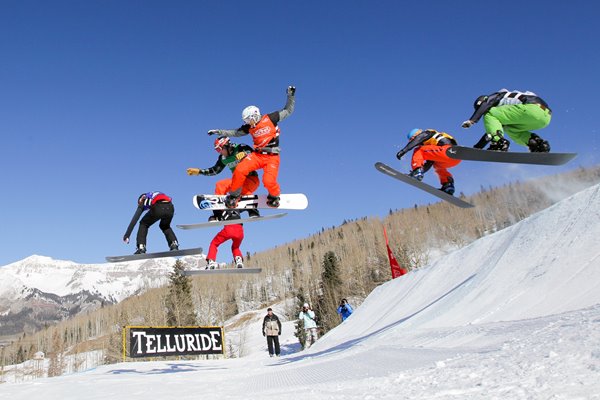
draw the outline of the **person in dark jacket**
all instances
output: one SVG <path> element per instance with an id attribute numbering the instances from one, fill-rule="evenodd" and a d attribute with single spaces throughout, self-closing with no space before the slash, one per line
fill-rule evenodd
<path id="1" fill-rule="evenodd" d="M 134 254 L 142 254 L 146 253 L 146 240 L 149 227 L 160 220 L 159 226 L 163 233 L 171 250 L 178 250 L 179 245 L 175 234 L 170 226 L 174 213 L 174 208 L 171 197 L 163 193 L 156 191 L 141 194 L 138 198 L 138 206 L 123 238 L 124 243 L 129 243 L 130 236 L 137 222 L 144 211 L 148 211 L 141 219 L 136 239 L 137 249 Z"/>
<path id="2" fill-rule="evenodd" d="M 279 337 L 281 334 L 281 323 L 278 317 L 273 313 L 272 308 L 267 308 L 267 315 L 264 317 L 262 329 L 263 334 L 267 339 L 268 350 L 270 357 L 276 356 L 279 357 L 280 355 L 280 348 Z"/>

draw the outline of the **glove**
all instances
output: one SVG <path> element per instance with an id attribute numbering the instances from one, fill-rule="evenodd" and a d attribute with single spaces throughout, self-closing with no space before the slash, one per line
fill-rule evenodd
<path id="1" fill-rule="evenodd" d="M 219 130 L 213 129 L 214 130 L 209 130 L 208 133 L 208 135 L 212 135 L 219 134 Z"/>
<path id="2" fill-rule="evenodd" d="M 235 157 L 237 160 L 241 160 L 246 157 L 247 154 L 244 152 L 241 152 L 237 153 Z"/>
<path id="3" fill-rule="evenodd" d="M 200 169 L 196 168 L 188 168 L 187 170 L 187 174 L 191 176 L 195 175 L 199 175 L 200 173 Z"/>
<path id="4" fill-rule="evenodd" d="M 396 156 L 398 160 L 401 160 L 405 153 L 404 153 L 401 151 L 399 151 Z"/>
<path id="5" fill-rule="evenodd" d="M 263 331 L 263 336 L 267 336 L 266 335 Z"/>
<path id="6" fill-rule="evenodd" d="M 124 241 L 127 245 L 129 242 L 129 237 L 125 236 L 123 238 L 123 243 Z"/>
<path id="7" fill-rule="evenodd" d="M 288 96 L 294 96 L 295 94 L 296 89 L 295 86 L 288 86 L 287 90 L 286 92 Z"/>
<path id="8" fill-rule="evenodd" d="M 474 126 L 474 122 L 470 120 L 467 120 L 463 122 L 461 126 L 466 129 L 470 128 L 473 124 Z"/>

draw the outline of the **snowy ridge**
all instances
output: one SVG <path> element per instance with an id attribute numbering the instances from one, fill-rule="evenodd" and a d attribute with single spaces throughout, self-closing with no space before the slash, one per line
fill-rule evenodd
<path id="1" fill-rule="evenodd" d="M 105 298 L 120 301 L 143 288 L 156 287 L 166 282 L 167 274 L 171 271 L 175 258 L 154 259 L 119 263 L 87 264 L 80 264 L 70 261 L 57 260 L 47 257 L 35 255 L 0 268 L 0 298 L 8 298 L 8 293 L 15 294 L 14 287 L 29 288 L 35 288 L 43 292 L 64 296 L 84 290 L 101 295 Z M 183 259 L 193 262 L 193 257 Z"/>
<path id="2" fill-rule="evenodd" d="M 196 399 L 200 395 L 231 399 L 260 399 L 273 397 L 282 400 L 296 400 L 300 397 L 326 399 L 500 399 L 597 398 L 600 391 L 600 258 L 600 188 L 597 184 L 511 227 L 479 240 L 429 265 L 379 287 L 357 308 L 352 316 L 306 351 L 297 352 L 292 335 L 292 321 L 284 322 L 283 357 L 271 359 L 266 354 L 266 344 L 260 333 L 260 317 L 265 310 L 258 311 L 251 324 L 229 339 L 239 340 L 241 359 L 203 361 L 135 362 L 100 367 L 87 373 L 35 381 L 37 386 L 4 385 L 0 389 L 13 399 L 29 399 L 43 393 L 46 400 L 63 398 L 65 391 L 87 399 L 126 399 L 143 396 L 158 398 Z"/>
<path id="3" fill-rule="evenodd" d="M 37 329 L 47 323 L 54 323 L 84 311 L 96 309 L 104 303 L 115 303 L 145 290 L 166 284 L 175 259 L 171 258 L 144 260 L 124 263 L 104 264 L 79 264 L 71 261 L 55 260 L 51 258 L 36 255 L 0 268 L 0 336 L 19 334 L 25 330 Z M 195 265 L 202 256 L 196 257 L 182 257 L 183 262 Z"/>

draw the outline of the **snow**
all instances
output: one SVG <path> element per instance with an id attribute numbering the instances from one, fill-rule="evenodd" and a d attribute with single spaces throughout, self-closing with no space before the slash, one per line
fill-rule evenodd
<path id="1" fill-rule="evenodd" d="M 34 288 L 46 293 L 50 293 L 60 296 L 64 296 L 86 290 L 92 293 L 97 293 L 106 299 L 112 299 L 119 301 L 144 289 L 164 285 L 168 280 L 168 272 L 171 272 L 175 259 L 171 258 L 153 259 L 129 262 L 93 264 L 81 264 L 70 261 L 58 260 L 42 256 L 35 255 L 0 268 L 0 299 L 16 300 L 22 296 L 22 292 L 28 288 Z M 192 256 L 182 257 L 183 262 L 195 265 L 203 256 L 196 257 Z"/>
<path id="2" fill-rule="evenodd" d="M 346 321 L 322 338 L 310 349 L 301 352 L 293 335 L 293 321 L 284 321 L 281 358 L 269 358 L 260 328 L 265 309 L 247 313 L 242 317 L 251 319 L 249 324 L 225 334 L 229 345 L 237 349 L 240 358 L 195 361 L 131 362 L 102 366 L 86 372 L 16 384 L 0 385 L 1 398 L 21 399 L 42 398 L 46 400 L 69 398 L 102 399 L 158 398 L 196 399 L 207 396 L 223 399 L 262 399 L 270 397 L 282 400 L 303 398 L 342 399 L 600 399 L 600 243 L 600 186 L 593 186 L 511 227 L 481 239 L 422 268 L 375 289 Z M 274 306 L 275 314 L 283 315 L 283 303 Z"/>

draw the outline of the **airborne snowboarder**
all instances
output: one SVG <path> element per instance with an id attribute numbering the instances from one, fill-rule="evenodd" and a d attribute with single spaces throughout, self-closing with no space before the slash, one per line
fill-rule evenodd
<path id="1" fill-rule="evenodd" d="M 530 131 L 544 128 L 550 123 L 552 112 L 547 103 L 534 93 L 529 91 L 523 92 L 501 89 L 500 91 L 487 95 L 478 96 L 474 104 L 475 110 L 472 116 L 461 124 L 463 128 L 469 128 L 476 123 L 483 117 L 485 129 L 485 133 L 482 137 L 473 147 L 482 149 L 490 142 L 488 150 L 502 151 L 506 152 L 511 144 L 504 136 L 504 132 L 517 144 L 528 147 L 531 152 L 550 152 L 549 141 L 543 140 L 540 136 Z"/>
<path id="2" fill-rule="evenodd" d="M 138 206 L 123 238 L 124 243 L 129 243 L 130 236 L 134 227 L 144 211 L 148 211 L 141 220 L 139 226 L 136 240 L 137 248 L 135 254 L 142 254 L 146 253 L 146 240 L 149 227 L 160 220 L 160 227 L 168 243 L 170 250 L 178 250 L 178 242 L 175 234 L 171 228 L 170 224 L 174 215 L 174 208 L 171 197 L 161 192 L 156 191 L 141 194 L 138 198 L 137 202 Z"/>
<path id="3" fill-rule="evenodd" d="M 225 242 L 229 240 L 232 240 L 231 248 L 232 254 L 237 268 L 243 268 L 243 255 L 240 249 L 241 244 L 244 238 L 244 233 L 243 224 L 239 223 L 235 224 L 225 225 L 222 230 L 219 231 L 212 240 L 210 244 L 206 260 L 206 265 L 205 269 L 215 269 L 217 266 L 216 259 L 218 252 L 218 247 Z M 223 220 L 239 220 L 240 218 L 239 210 L 227 210 L 223 212 Z"/>
<path id="4" fill-rule="evenodd" d="M 396 157 L 400 160 L 405 154 L 414 149 L 411 162 L 412 171 L 408 175 L 422 182 L 425 173 L 432 167 L 438 176 L 441 185 L 440 189 L 448 194 L 453 195 L 455 191 L 454 183 L 454 179 L 448 169 L 459 164 L 461 160 L 451 159 L 446 154 L 446 150 L 453 145 L 457 145 L 456 140 L 448 134 L 431 129 L 424 130 L 420 129 L 413 129 L 407 135 L 409 142 L 406 146 L 397 153 Z"/>
<path id="5" fill-rule="evenodd" d="M 216 162 L 212 167 L 203 169 L 197 168 L 187 168 L 187 175 L 197 175 L 214 176 L 223 171 L 227 165 L 233 173 L 240 162 L 253 151 L 251 147 L 245 144 L 238 144 L 231 142 L 228 137 L 220 136 L 215 140 L 214 145 L 215 150 L 220 154 Z M 243 182 L 241 189 L 241 195 L 248 195 L 254 193 L 259 185 L 259 179 L 256 171 L 250 171 Z M 232 178 L 227 178 L 217 181 L 215 188 L 215 194 L 220 195 L 224 195 L 231 190 Z M 209 221 L 216 221 L 222 219 L 222 211 L 214 210 L 213 215 L 209 217 Z M 247 211 L 250 217 L 260 217 L 259 210 L 252 209 Z"/>
<path id="6" fill-rule="evenodd" d="M 267 205 L 276 208 L 280 203 L 280 187 L 277 182 L 280 160 L 279 136 L 280 132 L 278 124 L 293 113 L 295 105 L 295 87 L 290 85 L 287 89 L 287 102 L 282 110 L 263 115 L 261 115 L 259 108 L 255 106 L 248 106 L 242 112 L 243 125 L 239 128 L 234 130 L 225 130 L 217 129 L 208 131 L 209 136 L 216 134 L 227 137 L 251 134 L 255 151 L 243 159 L 234 170 L 230 189 L 226 201 L 227 208 L 235 208 L 240 198 L 243 184 L 248 174 L 259 169 L 263 169 L 263 183 L 269 194 Z"/>

